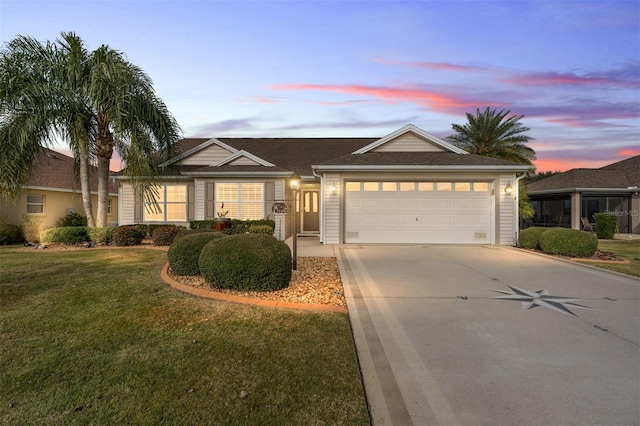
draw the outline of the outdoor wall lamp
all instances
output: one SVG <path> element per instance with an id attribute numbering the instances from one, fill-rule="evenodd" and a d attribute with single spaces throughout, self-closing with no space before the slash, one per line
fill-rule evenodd
<path id="1" fill-rule="evenodd" d="M 508 183 L 505 187 L 504 192 L 509 195 L 513 193 L 513 189 L 514 189 L 511 183 L 512 182 L 508 182 Z"/>
<path id="2" fill-rule="evenodd" d="M 290 177 L 289 184 L 290 188 L 293 192 L 293 218 L 292 222 L 293 228 L 292 243 L 292 269 L 297 271 L 297 222 L 298 222 L 297 218 L 298 212 L 296 207 L 297 199 L 297 193 L 300 187 L 300 178 L 295 174 Z"/>
<path id="3" fill-rule="evenodd" d="M 329 187 L 329 193 L 332 195 L 336 195 L 337 193 L 337 186 L 335 184 L 331 184 Z"/>

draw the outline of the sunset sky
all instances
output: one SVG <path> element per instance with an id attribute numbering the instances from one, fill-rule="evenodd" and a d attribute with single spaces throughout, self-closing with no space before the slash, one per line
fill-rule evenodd
<path id="1" fill-rule="evenodd" d="M 450 136 L 452 123 L 465 123 L 465 113 L 490 106 L 526 116 L 520 122 L 530 128 L 531 146 L 537 151 L 537 171 L 562 170 L 578 167 L 599 167 L 640 153 L 640 3 L 636 1 L 280 1 L 60 1 L 0 0 L 0 40 L 3 44 L 19 34 L 32 36 L 40 40 L 55 40 L 63 30 L 76 32 L 92 51 L 102 43 L 124 52 L 130 61 L 144 69 L 153 80 L 156 89 L 188 137 L 280 137 L 385 136 L 410 122 L 439 137 Z"/>

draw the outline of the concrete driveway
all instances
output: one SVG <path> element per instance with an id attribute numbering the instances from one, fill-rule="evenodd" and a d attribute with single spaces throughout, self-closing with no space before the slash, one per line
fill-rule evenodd
<path id="1" fill-rule="evenodd" d="M 577 265 L 511 248 L 483 246 L 343 246 L 337 250 L 354 335 L 372 420 L 375 425 L 471 425 L 640 424 L 640 280 Z"/>

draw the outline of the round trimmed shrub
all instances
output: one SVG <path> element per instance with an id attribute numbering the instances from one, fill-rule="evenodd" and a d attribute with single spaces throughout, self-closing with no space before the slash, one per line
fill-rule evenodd
<path id="1" fill-rule="evenodd" d="M 60 217 L 56 223 L 55 227 L 72 227 L 87 226 L 87 219 L 86 217 L 74 212 L 71 212 L 66 215 L 62 217 Z"/>
<path id="2" fill-rule="evenodd" d="M 174 225 L 164 225 L 153 228 L 151 236 L 152 236 L 154 246 L 170 246 L 173 242 L 176 236 L 185 231 L 185 228 Z"/>
<path id="3" fill-rule="evenodd" d="M 545 253 L 552 254 L 575 257 L 590 257 L 596 252 L 598 243 L 597 237 L 587 232 L 574 229 L 560 228 L 555 228 L 541 234 L 539 243 L 541 248 Z"/>
<path id="4" fill-rule="evenodd" d="M 50 228 L 43 231 L 40 240 L 44 243 L 54 243 L 67 244 L 72 245 L 90 240 L 85 226 L 73 226 L 71 227 L 60 227 Z"/>
<path id="5" fill-rule="evenodd" d="M 142 241 L 145 236 L 145 232 L 139 227 L 135 225 L 124 225 L 126 226 L 121 226 L 114 229 L 112 234 L 112 238 L 114 245 L 119 246 L 131 246 L 140 245 Z"/>
<path id="6" fill-rule="evenodd" d="M 203 248 L 207 243 L 220 238 L 227 237 L 224 233 L 208 230 L 199 230 L 200 232 L 185 235 L 187 231 L 176 238 L 169 248 L 167 255 L 170 266 L 174 274 L 181 275 L 198 275 L 200 272 L 198 265 L 199 256 Z"/>
<path id="7" fill-rule="evenodd" d="M 265 291 L 279 290 L 288 286 L 291 278 L 292 266 L 291 252 L 287 244 L 268 235 L 258 234 L 238 234 L 210 242 L 203 249 L 199 258 L 199 266 L 201 274 L 207 282 L 218 287 L 238 290 Z"/>
<path id="8" fill-rule="evenodd" d="M 539 239 L 542 234 L 551 228 L 537 227 L 531 227 L 520 231 L 518 243 L 520 247 L 530 249 L 540 249 L 539 243 Z"/>

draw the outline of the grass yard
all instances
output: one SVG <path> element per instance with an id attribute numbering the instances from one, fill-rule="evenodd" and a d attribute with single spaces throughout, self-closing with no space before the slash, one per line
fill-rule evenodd
<path id="1" fill-rule="evenodd" d="M 615 264 L 591 262 L 587 260 L 580 260 L 580 262 L 594 266 L 634 276 L 640 277 L 640 239 L 636 239 L 632 240 L 598 240 L 598 250 L 616 253 L 615 254 L 620 257 L 630 261 L 630 264 Z"/>
<path id="2" fill-rule="evenodd" d="M 348 319 L 344 314 L 322 314 L 239 305 L 196 298 L 170 289 L 158 276 L 166 257 L 166 252 L 148 249 L 27 250 L 16 247 L 0 247 L 0 425 L 32 424 L 239 424 L 300 425 L 335 424 L 368 425 L 369 419 Z"/>

